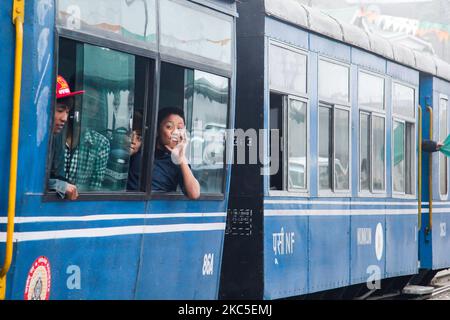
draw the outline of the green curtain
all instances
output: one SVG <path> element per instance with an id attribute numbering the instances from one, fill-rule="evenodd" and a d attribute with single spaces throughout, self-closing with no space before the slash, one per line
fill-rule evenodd
<path id="1" fill-rule="evenodd" d="M 440 149 L 439 151 L 443 153 L 445 156 L 450 157 L 450 135 L 447 137 L 443 143 L 443 145 Z"/>

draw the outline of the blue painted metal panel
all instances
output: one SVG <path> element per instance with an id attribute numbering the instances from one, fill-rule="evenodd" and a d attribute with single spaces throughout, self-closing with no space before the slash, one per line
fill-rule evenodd
<path id="1" fill-rule="evenodd" d="M 309 246 L 309 292 L 315 292 L 349 285 L 350 281 L 349 277 L 350 239 L 349 231 L 350 221 L 350 216 L 310 216 L 309 235 L 310 235 Z"/>
<path id="2" fill-rule="evenodd" d="M 351 50 L 349 46 L 327 38 L 314 34 L 310 34 L 310 50 L 312 51 L 328 57 L 334 59 L 340 60 L 346 62 L 350 62 L 351 58 L 350 50 Z"/>
<path id="3" fill-rule="evenodd" d="M 432 246 L 432 259 L 433 257 L 432 269 L 436 270 L 437 269 L 446 268 L 450 267 L 450 236 L 447 230 L 447 226 L 450 226 L 450 209 L 447 204 L 440 207 L 436 207 L 435 211 L 439 210 L 439 213 L 435 212 L 433 213 Z"/>
<path id="4" fill-rule="evenodd" d="M 141 240 L 141 235 L 132 235 L 119 237 L 87 238 L 20 242 L 16 247 L 14 268 L 8 276 L 7 299 L 23 299 L 28 273 L 35 259 L 41 256 L 47 257 L 50 263 L 51 281 L 50 299 L 132 299 L 134 295 L 138 268 Z M 69 266 L 78 266 L 80 271 L 80 289 L 69 289 L 68 282 L 72 282 L 70 277 L 74 273 L 67 273 Z"/>
<path id="5" fill-rule="evenodd" d="M 212 231 L 200 233 L 195 232 L 187 233 L 176 233 L 152 235 L 145 235 L 142 244 L 143 248 L 141 260 L 141 265 L 136 293 L 136 299 L 217 299 L 222 251 L 223 231 Z"/>
<path id="6" fill-rule="evenodd" d="M 422 139 L 430 139 L 429 130 L 429 118 L 430 114 L 427 111 L 427 106 L 433 106 L 433 89 L 434 77 L 420 73 L 419 102 L 422 108 Z M 422 213 L 421 228 L 419 235 L 419 252 L 420 268 L 431 269 L 433 256 L 432 255 L 432 240 L 433 242 L 432 233 L 427 232 L 429 217 L 427 206 L 423 205 Z M 430 193 L 428 178 L 430 173 L 429 170 L 429 158 L 427 153 L 423 153 L 422 158 L 422 202 L 428 202 Z"/>
<path id="7" fill-rule="evenodd" d="M 368 70 L 383 74 L 386 73 L 386 61 L 385 59 L 365 51 L 354 47 L 351 49 L 352 63 L 357 65 L 367 70 Z"/>
<path id="8" fill-rule="evenodd" d="M 386 218 L 386 277 L 391 277 L 418 273 L 417 261 L 418 244 L 417 235 L 417 215 L 388 215 Z"/>
<path id="9" fill-rule="evenodd" d="M 308 40 L 308 33 L 303 30 L 269 17 L 266 17 L 265 22 L 265 33 L 268 37 L 290 44 L 307 50 L 309 46 Z"/>
<path id="10" fill-rule="evenodd" d="M 386 70 L 388 75 L 392 76 L 395 79 L 397 79 L 410 84 L 417 86 L 419 85 L 419 72 L 415 70 L 398 64 L 391 61 L 387 61 L 387 68 Z"/>
<path id="11" fill-rule="evenodd" d="M 286 217 L 266 216 L 264 222 L 264 299 L 276 299 L 286 297 L 299 295 L 307 293 L 308 285 L 308 217 Z"/>
<path id="12" fill-rule="evenodd" d="M 48 128 L 51 118 L 51 99 L 54 88 L 53 67 L 54 58 L 53 54 L 54 42 L 54 11 L 53 2 L 45 1 L 35 1 L 26 3 L 24 34 L 24 74 L 22 80 L 21 115 L 21 123 L 19 143 L 20 147 L 19 152 L 18 174 L 20 178 L 17 185 L 18 202 L 22 202 L 25 193 L 41 193 L 44 187 L 47 155 L 48 137 L 51 132 Z"/>
<path id="13" fill-rule="evenodd" d="M 350 268 L 351 272 L 351 284 L 362 283 L 368 281 L 369 277 L 375 272 L 380 275 L 381 278 L 384 278 L 386 261 L 385 246 L 386 242 L 384 229 L 385 225 L 385 215 L 376 215 L 366 216 L 351 216 L 351 264 Z M 382 230 L 382 237 L 376 236 L 380 229 Z M 380 213 L 385 210 L 380 209 Z"/>

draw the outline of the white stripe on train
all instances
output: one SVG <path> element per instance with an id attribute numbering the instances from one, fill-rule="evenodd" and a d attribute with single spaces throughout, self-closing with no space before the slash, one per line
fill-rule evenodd
<path id="1" fill-rule="evenodd" d="M 62 239 L 79 238 L 91 238 L 132 235 L 141 234 L 148 234 L 182 232 L 216 231 L 225 231 L 225 223 L 202 223 L 200 224 L 179 224 L 157 225 L 132 226 L 122 227 L 96 228 L 73 229 L 65 230 L 54 230 L 25 232 L 15 232 L 13 238 L 15 242 Z M 0 232 L 0 242 L 5 242 L 6 236 L 6 232 Z"/>

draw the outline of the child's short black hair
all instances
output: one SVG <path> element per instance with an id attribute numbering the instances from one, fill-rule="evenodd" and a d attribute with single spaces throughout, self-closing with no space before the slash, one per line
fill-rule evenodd
<path id="1" fill-rule="evenodd" d="M 72 109 L 74 105 L 74 97 L 72 96 L 68 97 L 66 97 L 57 99 L 57 103 L 65 105 L 67 108 Z"/>
<path id="2" fill-rule="evenodd" d="M 158 115 L 158 123 L 157 121 L 158 128 L 159 128 L 163 120 L 169 116 L 170 115 L 174 114 L 180 116 L 183 120 L 185 123 L 185 118 L 183 109 L 175 107 L 167 107 L 159 110 Z"/>

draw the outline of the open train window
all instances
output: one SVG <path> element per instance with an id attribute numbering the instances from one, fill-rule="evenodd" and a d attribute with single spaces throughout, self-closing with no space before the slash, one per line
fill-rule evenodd
<path id="1" fill-rule="evenodd" d="M 350 71 L 348 66 L 340 63 L 323 59 L 319 59 L 319 70 L 318 89 L 320 101 L 318 111 L 318 126 L 319 134 L 318 157 L 318 186 L 322 194 L 333 193 L 348 193 L 350 190 L 350 84 Z"/>
<path id="2" fill-rule="evenodd" d="M 76 186 L 78 193 L 93 193 L 102 194 L 114 192 L 145 192 L 145 157 L 144 147 L 146 107 L 148 78 L 154 63 L 149 59 L 104 47 L 60 38 L 59 43 L 58 75 L 62 76 L 72 91 L 84 89 L 84 93 L 70 98 L 58 96 L 53 124 L 53 132 L 51 152 L 51 166 L 48 187 L 49 191 L 55 191 L 63 197 L 68 185 Z M 66 108 L 62 118 L 57 118 L 61 101 L 73 98 L 71 108 Z"/>
<path id="3" fill-rule="evenodd" d="M 279 137 L 284 137 L 283 130 L 283 96 L 279 94 L 271 93 L 270 96 L 270 125 L 271 133 L 275 130 L 278 130 Z M 282 190 L 284 189 L 283 185 L 284 181 L 283 176 L 283 165 L 281 165 L 276 173 L 270 176 L 270 190 Z M 282 144 L 279 143 L 280 148 L 278 148 L 277 154 L 272 154 L 272 148 L 268 148 L 271 153 L 269 155 L 271 159 L 278 156 L 279 163 L 283 163 L 283 149 Z M 270 139 L 270 145 L 276 142 L 272 141 L 275 137 L 271 134 Z"/>
<path id="4" fill-rule="evenodd" d="M 224 192 L 226 138 L 229 104 L 229 79 L 221 76 L 164 62 L 161 65 L 161 75 L 159 103 L 159 113 L 163 112 L 165 108 L 177 108 L 183 111 L 186 132 L 188 137 L 187 156 L 193 174 L 199 183 L 201 194 L 220 194 Z M 152 192 L 161 194 L 161 189 L 154 180 L 152 184 Z M 159 141 L 159 135 L 157 130 L 156 144 L 158 149 L 162 147 Z M 174 192 L 180 194 L 182 190 L 180 184 Z"/>
<path id="5" fill-rule="evenodd" d="M 358 104 L 360 112 L 359 123 L 360 123 L 359 146 L 360 153 L 359 156 L 359 191 L 365 193 L 380 193 L 385 191 L 385 181 L 386 163 L 385 158 L 386 154 L 385 147 L 386 126 L 385 121 L 385 82 L 384 78 L 361 70 L 358 77 Z"/>
<path id="6" fill-rule="evenodd" d="M 393 84 L 393 113 L 392 152 L 393 190 L 394 194 L 398 194 L 415 195 L 415 152 L 416 148 L 415 133 L 415 89 L 406 85 L 395 82 Z"/>

